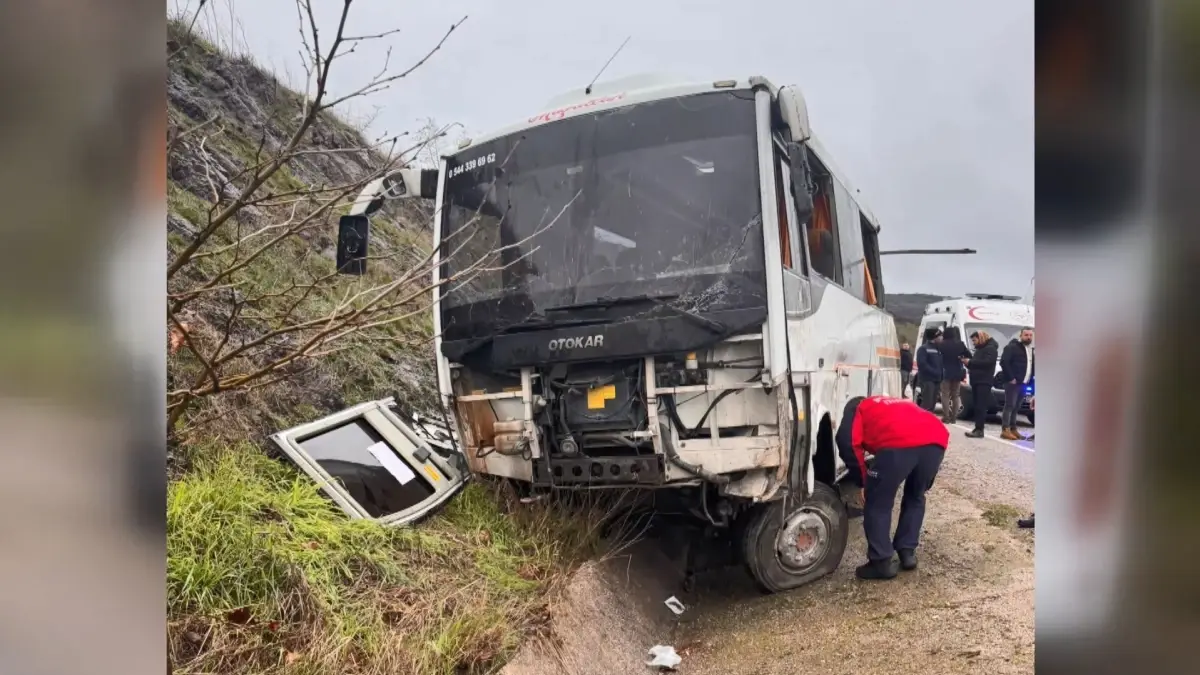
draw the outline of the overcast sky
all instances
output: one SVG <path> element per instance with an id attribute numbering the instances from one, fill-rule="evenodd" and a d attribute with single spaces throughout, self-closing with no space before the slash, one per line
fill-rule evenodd
<path id="1" fill-rule="evenodd" d="M 466 14 L 470 19 L 425 66 L 389 89 L 343 112 L 351 118 L 370 119 L 373 133 L 415 130 L 424 118 L 460 123 L 475 134 L 515 122 L 542 110 L 551 96 L 586 85 L 626 37 L 632 37 L 601 79 L 653 71 L 704 80 L 764 75 L 777 84 L 797 84 L 805 92 L 815 133 L 880 221 L 883 248 L 976 248 L 978 256 L 894 256 L 883 259 L 888 292 L 1026 294 L 1033 274 L 1033 0 L 924 0 L 914 3 L 891 0 L 611 0 L 585 3 L 544 0 L 445 0 L 423 3 L 400 0 L 355 0 L 347 33 L 362 34 L 401 29 L 387 40 L 364 43 L 332 71 L 333 92 L 345 92 L 370 80 L 390 46 L 393 67 L 405 68 L 427 52 L 451 24 Z M 201 22 L 228 31 L 230 12 L 236 18 L 235 45 L 292 83 L 301 84 L 298 26 L 293 0 L 213 0 L 216 9 Z M 314 0 L 327 37 L 343 0 Z"/>

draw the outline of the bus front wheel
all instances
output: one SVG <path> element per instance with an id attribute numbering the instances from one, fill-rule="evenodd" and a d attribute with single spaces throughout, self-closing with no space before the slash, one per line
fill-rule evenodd
<path id="1" fill-rule="evenodd" d="M 749 572 L 761 590 L 770 594 L 793 589 L 830 574 L 839 566 L 848 541 L 849 519 L 845 504 L 833 487 L 816 482 L 813 494 L 803 503 L 783 513 L 789 500 L 783 499 L 767 504 L 756 505 L 742 534 L 743 557 Z"/>

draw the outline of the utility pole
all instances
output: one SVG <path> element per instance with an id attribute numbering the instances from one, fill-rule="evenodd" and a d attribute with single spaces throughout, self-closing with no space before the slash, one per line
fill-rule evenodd
<path id="1" fill-rule="evenodd" d="M 881 251 L 879 256 L 890 255 L 953 255 L 957 254 L 964 255 L 970 255 L 978 253 L 975 249 L 964 248 L 962 249 L 902 249 L 886 251 Z"/>

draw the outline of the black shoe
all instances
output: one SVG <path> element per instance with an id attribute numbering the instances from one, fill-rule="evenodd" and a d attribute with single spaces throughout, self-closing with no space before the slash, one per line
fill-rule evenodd
<path id="1" fill-rule="evenodd" d="M 985 435 L 983 429 L 972 429 L 974 430 L 965 433 L 965 436 L 972 438 L 984 438 Z"/>
<path id="2" fill-rule="evenodd" d="M 909 571 L 917 569 L 917 559 L 914 550 L 904 549 L 906 550 L 898 550 L 898 552 L 901 570 Z"/>
<path id="3" fill-rule="evenodd" d="M 1017 523 L 1019 528 L 1026 529 L 1035 529 L 1035 514 L 1031 514 L 1029 518 L 1019 519 Z"/>
<path id="4" fill-rule="evenodd" d="M 860 566 L 856 569 L 856 575 L 859 579 L 870 580 L 882 580 L 891 579 L 897 576 L 898 572 L 896 562 L 892 559 L 886 560 L 870 561 Z"/>

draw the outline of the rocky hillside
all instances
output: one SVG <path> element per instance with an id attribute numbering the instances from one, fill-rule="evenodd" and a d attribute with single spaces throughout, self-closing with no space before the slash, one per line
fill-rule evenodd
<path id="1" fill-rule="evenodd" d="M 228 58 L 203 41 L 196 41 L 171 62 L 167 83 L 172 133 L 176 134 L 168 159 L 169 239 L 172 259 L 195 239 L 211 215 L 234 199 L 256 167 L 277 156 L 297 127 L 303 100 L 248 59 Z M 430 407 L 434 372 L 427 354 L 432 329 L 425 315 L 417 314 L 380 340 L 361 342 L 331 358 L 305 364 L 307 372 L 289 372 L 286 379 L 259 394 L 259 390 L 230 392 L 230 401 L 205 401 L 226 419 L 223 427 L 238 434 L 259 434 L 309 415 L 397 392 L 419 409 Z M 277 233 L 270 230 L 252 240 L 249 233 L 302 217 L 340 187 L 359 184 L 386 160 L 359 132 L 329 113 L 316 118 L 296 152 L 198 253 L 196 259 L 169 281 L 170 291 L 180 294 L 193 290 L 220 274 L 221 267 L 237 267 Z M 221 279 L 215 286 L 231 288 L 233 298 L 222 298 L 219 290 L 186 303 L 184 322 L 199 333 L 203 326 L 220 333 L 230 318 L 231 303 L 245 302 L 265 308 L 278 298 L 296 304 L 291 320 L 302 321 L 327 308 L 321 305 L 349 290 L 357 279 L 330 277 L 334 270 L 337 205 L 260 252 L 257 259 Z M 386 217 L 375 219 L 371 254 L 377 278 L 404 274 L 427 253 L 429 206 L 411 203 L 390 207 Z M 228 343 L 248 342 L 267 332 L 270 321 L 258 321 L 244 306 L 232 323 Z M 170 390 L 183 385 L 180 380 L 199 371 L 195 357 L 183 348 L 175 359 Z M 181 49 L 183 39 L 174 26 L 167 47 L 169 53 Z M 307 295 L 286 289 L 307 283 L 318 285 Z M 272 353 L 249 355 L 258 365 L 270 361 Z M 274 349 L 288 349 L 288 335 L 282 335 Z M 235 244 L 242 245 L 238 254 L 220 250 Z M 237 409 L 251 409 L 255 415 L 237 415 Z M 229 364 L 245 371 L 247 364 Z"/>
<path id="2" fill-rule="evenodd" d="M 168 506 L 168 628 L 170 660 L 175 673 L 465 673 L 494 671 L 528 637 L 545 629 L 548 588 L 595 551 L 591 514 L 518 504 L 505 491 L 472 484 L 439 515 L 416 528 L 388 528 L 345 518 L 309 480 L 271 452 L 265 435 L 356 403 L 397 393 L 410 408 L 429 408 L 435 400 L 428 301 L 429 205 L 394 206 L 373 221 L 369 275 L 339 276 L 334 268 L 337 218 L 365 181 L 387 166 L 394 143 L 371 141 L 327 110 L 310 116 L 314 100 L 303 98 L 251 61 L 228 56 L 173 22 L 169 31 L 168 290 L 169 395 L 172 431 Z"/>

